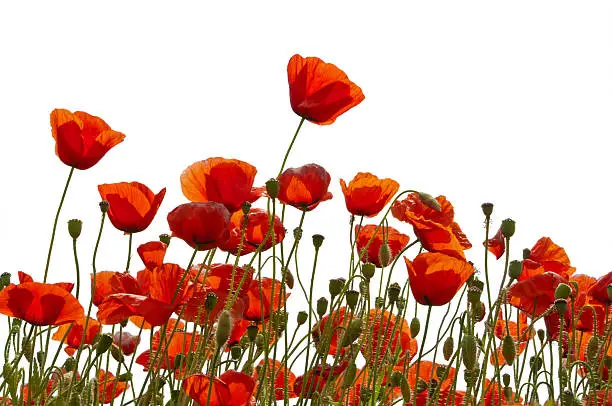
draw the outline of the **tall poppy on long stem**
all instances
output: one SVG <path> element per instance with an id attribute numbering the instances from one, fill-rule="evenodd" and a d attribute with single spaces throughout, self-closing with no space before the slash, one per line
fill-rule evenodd
<path id="1" fill-rule="evenodd" d="M 328 172 L 322 167 L 316 164 L 309 164 L 296 168 L 288 168 L 278 177 L 279 185 L 279 191 L 278 198 L 281 203 L 290 205 L 304 211 L 309 211 L 314 209 L 323 201 L 331 199 L 332 195 L 328 190 L 331 178 Z"/>
<path id="2" fill-rule="evenodd" d="M 399 185 L 395 180 L 387 178 L 381 179 L 371 173 L 365 172 L 360 172 L 349 182 L 348 187 L 343 179 L 339 179 L 344 196 L 347 209 L 352 215 L 361 216 L 372 217 L 380 213 L 385 206 L 389 203 L 398 190 Z"/>

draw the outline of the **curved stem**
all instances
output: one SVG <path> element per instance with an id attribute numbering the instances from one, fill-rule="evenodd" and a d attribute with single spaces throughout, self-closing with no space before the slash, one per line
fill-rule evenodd
<path id="1" fill-rule="evenodd" d="M 305 120 L 305 118 L 301 118 L 300 122 L 295 133 L 289 146 L 286 152 L 282 163 L 281 168 L 278 174 L 279 177 L 282 173 L 284 169 L 290 152 L 295 142 L 301 128 Z"/>

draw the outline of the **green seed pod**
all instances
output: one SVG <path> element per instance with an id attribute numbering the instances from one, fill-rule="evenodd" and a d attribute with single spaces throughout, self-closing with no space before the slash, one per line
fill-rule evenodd
<path id="1" fill-rule="evenodd" d="M 420 377 L 416 383 L 415 390 L 417 393 L 418 394 L 423 392 L 427 390 L 428 389 L 428 385 L 426 381 L 421 378 Z"/>
<path id="2" fill-rule="evenodd" d="M 362 319 L 358 318 L 351 320 L 343 336 L 341 344 L 342 348 L 346 347 L 350 345 L 358 339 L 362 332 Z"/>
<path id="3" fill-rule="evenodd" d="M 530 368 L 531 370 L 536 372 L 540 370 L 542 367 L 543 366 L 543 362 L 541 358 L 536 356 L 532 356 L 530 359 Z"/>
<path id="4" fill-rule="evenodd" d="M 259 332 L 259 331 L 258 327 L 255 325 L 249 325 L 247 328 L 247 337 L 251 340 L 249 341 L 254 342 Z"/>
<path id="5" fill-rule="evenodd" d="M 321 247 L 324 240 L 324 236 L 319 234 L 314 234 L 312 237 L 313 244 L 316 250 L 317 250 Z"/>
<path id="6" fill-rule="evenodd" d="M 362 274 L 365 278 L 369 280 L 370 279 L 374 276 L 375 272 L 375 265 L 371 263 L 367 262 L 362 265 L 361 270 Z"/>
<path id="7" fill-rule="evenodd" d="M 215 339 L 217 348 L 221 348 L 225 345 L 230 335 L 232 326 L 231 323 L 231 317 L 229 311 L 223 310 L 220 315 L 218 320 L 217 327 L 215 335 Z"/>
<path id="8" fill-rule="evenodd" d="M 74 371 L 76 364 L 76 362 L 74 358 L 72 357 L 68 357 L 64 362 L 62 367 L 68 372 L 70 372 Z"/>
<path id="9" fill-rule="evenodd" d="M 110 349 L 111 350 L 111 354 L 113 358 L 114 359 L 118 362 L 123 362 L 124 358 L 124 356 L 121 349 L 115 344 L 113 344 Z"/>
<path id="10" fill-rule="evenodd" d="M 218 296 L 213 292 L 208 292 L 205 299 L 204 306 L 207 312 L 213 311 L 216 306 L 218 301 Z"/>
<path id="11" fill-rule="evenodd" d="M 540 342 L 543 342 L 546 337 L 546 332 L 542 329 L 538 329 L 537 332 L 538 340 L 539 338 Z"/>
<path id="12" fill-rule="evenodd" d="M 3 272 L 0 276 L 0 288 L 3 288 L 9 285 L 11 276 L 10 273 L 6 272 Z M 19 319 L 14 319 L 17 320 Z"/>
<path id="13" fill-rule="evenodd" d="M 324 297 L 322 297 L 317 300 L 316 311 L 317 309 L 317 314 L 321 317 L 327 312 L 328 306 L 328 300 Z"/>
<path id="14" fill-rule="evenodd" d="M 251 203 L 247 201 L 246 201 L 242 203 L 241 208 L 243 215 L 245 216 L 244 221 L 244 226 L 246 226 L 248 219 L 247 217 L 249 212 L 251 208 Z"/>
<path id="15" fill-rule="evenodd" d="M 508 218 L 502 221 L 501 226 L 502 233 L 505 238 L 509 238 L 513 236 L 515 233 L 515 228 L 516 224 L 514 220 Z"/>
<path id="16" fill-rule="evenodd" d="M 104 354 L 112 345 L 113 339 L 111 335 L 109 334 L 103 334 L 98 337 L 100 338 L 99 339 L 96 348 L 96 353 L 99 355 Z"/>
<path id="17" fill-rule="evenodd" d="M 502 345 L 502 354 L 507 364 L 511 366 L 513 364 L 516 354 L 516 348 L 514 340 L 511 335 L 506 335 L 503 340 Z"/>
<path id="18" fill-rule="evenodd" d="M 347 389 L 351 387 L 355 379 L 356 373 L 356 366 L 354 363 L 350 363 L 347 367 L 344 375 L 343 380 L 341 385 L 342 389 Z"/>
<path id="19" fill-rule="evenodd" d="M 346 300 L 347 304 L 350 308 L 354 310 L 358 302 L 359 298 L 359 292 L 355 290 L 350 290 L 346 292 Z"/>
<path id="20" fill-rule="evenodd" d="M 505 386 L 509 386 L 510 384 L 510 375 L 508 373 L 504 373 L 502 377 L 503 385 Z"/>
<path id="21" fill-rule="evenodd" d="M 36 358 L 38 362 L 39 365 L 42 365 L 45 360 L 45 355 L 44 351 L 38 351 L 36 354 Z"/>
<path id="22" fill-rule="evenodd" d="M 258 334 L 255 339 L 255 343 L 258 349 L 259 348 L 263 348 L 263 347 L 266 343 L 266 341 L 263 334 Z"/>
<path id="23" fill-rule="evenodd" d="M 556 299 L 554 304 L 558 312 L 561 316 L 564 315 L 567 310 L 567 300 L 563 299 Z"/>
<path id="24" fill-rule="evenodd" d="M 304 311 L 300 311 L 297 316 L 297 321 L 298 325 L 303 325 L 308 319 L 308 313 Z"/>
<path id="25" fill-rule="evenodd" d="M 339 294 L 340 294 L 346 282 L 346 280 L 342 278 L 338 278 L 336 279 L 331 279 L 329 282 L 329 292 L 332 298 L 333 298 Z"/>
<path id="26" fill-rule="evenodd" d="M 388 294 L 389 301 L 392 303 L 396 302 L 399 297 L 401 291 L 401 287 L 398 283 L 394 283 L 389 286 L 387 294 Z"/>
<path id="27" fill-rule="evenodd" d="M 404 403 L 409 403 L 411 399 L 411 390 L 408 382 L 405 376 L 401 375 L 402 380 L 400 386 L 402 396 Z"/>
<path id="28" fill-rule="evenodd" d="M 382 267 L 387 267 L 391 262 L 391 258 L 392 256 L 390 248 L 388 244 L 389 243 L 384 242 L 380 247 L 379 250 L 379 260 Z"/>
<path id="29" fill-rule="evenodd" d="M 168 234 L 163 233 L 165 234 L 160 234 L 159 237 L 160 242 L 165 243 L 163 244 L 169 245 L 171 240 L 171 236 Z"/>
<path id="30" fill-rule="evenodd" d="M 439 202 L 432 196 L 429 194 L 421 192 L 418 193 L 419 200 L 426 206 L 435 211 L 440 212 L 441 212 L 441 206 Z"/>
<path id="31" fill-rule="evenodd" d="M 82 221 L 77 219 L 73 219 L 68 221 L 68 228 L 69 234 L 73 239 L 77 239 L 80 235 L 82 230 Z"/>
<path id="32" fill-rule="evenodd" d="M 300 241 L 303 235 L 303 231 L 300 227 L 296 227 L 293 231 L 294 240 L 297 242 Z"/>
<path id="33" fill-rule="evenodd" d="M 531 250 L 527 248 L 526 248 L 524 249 L 523 250 L 523 259 L 529 259 L 531 255 Z"/>
<path id="34" fill-rule="evenodd" d="M 483 203 L 481 206 L 483 213 L 486 217 L 490 217 L 492 215 L 493 209 L 493 204 L 491 203 Z"/>
<path id="35" fill-rule="evenodd" d="M 597 335 L 593 335 L 589 340 L 587 346 L 586 354 L 589 361 L 594 362 L 597 360 L 599 349 L 600 342 L 598 337 Z"/>
<path id="36" fill-rule="evenodd" d="M 571 292 L 571 290 L 570 286 L 564 283 L 560 283 L 557 287 L 555 291 L 555 299 L 566 299 L 570 296 Z"/>
<path id="37" fill-rule="evenodd" d="M 109 206 L 109 202 L 105 200 L 104 200 L 99 203 L 99 206 L 102 213 L 106 213 L 108 210 Z"/>
<path id="38" fill-rule="evenodd" d="M 242 353 L 242 349 L 240 346 L 236 345 L 233 345 L 230 350 L 230 354 L 233 360 L 237 360 L 241 357 Z"/>
<path id="39" fill-rule="evenodd" d="M 510 278 L 514 280 L 519 278 L 522 272 L 522 262 L 517 260 L 514 260 L 510 262 L 508 270 L 508 274 Z"/>
<path id="40" fill-rule="evenodd" d="M 410 325 L 410 334 L 412 338 L 416 338 L 418 335 L 420 331 L 420 320 L 416 317 L 415 317 L 411 320 Z"/>
<path id="41" fill-rule="evenodd" d="M 448 336 L 445 341 L 443 345 L 443 354 L 445 361 L 449 361 L 454 351 L 454 340 L 452 336 Z"/>
<path id="42" fill-rule="evenodd" d="M 271 178 L 265 183 L 266 189 L 266 191 L 269 197 L 273 199 L 276 199 L 279 193 L 280 187 L 280 183 L 277 179 Z"/>
<path id="43" fill-rule="evenodd" d="M 477 346 L 475 338 L 473 335 L 464 335 L 462 341 L 463 363 L 467 370 L 473 370 L 476 364 L 477 354 Z"/>

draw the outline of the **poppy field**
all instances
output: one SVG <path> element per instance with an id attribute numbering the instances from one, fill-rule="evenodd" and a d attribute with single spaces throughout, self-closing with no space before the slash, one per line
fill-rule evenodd
<path id="1" fill-rule="evenodd" d="M 275 171 L 264 184 L 256 184 L 257 164 L 226 157 L 204 157 L 176 175 L 185 199 L 167 213 L 159 212 L 167 189 L 156 192 L 139 181 L 97 184 L 100 197 L 96 244 L 87 251 L 76 245 L 83 230 L 81 219 L 64 220 L 62 209 L 74 175 L 104 163 L 104 156 L 120 146 L 127 136 L 106 122 L 112 118 L 58 108 L 50 112 L 50 129 L 58 159 L 69 168 L 49 238 L 35 248 L 47 252 L 43 275 L 39 281 L 22 271 L 0 275 L 0 309 L 7 334 L 2 339 L 3 361 L 0 380 L 0 405 L 206 405 L 210 406 L 283 405 L 591 405 L 612 404 L 612 321 L 612 272 L 599 278 L 577 273 L 564 249 L 547 236 L 538 236 L 530 249 L 510 247 L 517 225 L 514 220 L 493 221 L 494 204 L 482 203 L 483 235 L 466 235 L 455 219 L 452 197 L 403 188 L 394 179 L 377 177 L 372 167 L 339 182 L 342 197 L 330 193 L 331 174 L 316 162 L 294 167 L 290 154 L 303 126 L 326 126 L 357 113 L 365 93 L 339 68 L 316 57 L 292 56 L 287 65 L 289 101 L 298 125 Z M 347 268 L 342 278 L 327 279 L 318 255 L 326 246 L 323 234 L 305 235 L 303 224 L 331 199 L 343 199 L 350 218 L 348 231 L 333 223 L 325 233 L 347 233 L 347 251 L 339 261 Z M 102 271 L 97 265 L 99 247 L 108 226 L 123 232 L 126 240 L 125 268 Z M 74 260 L 69 280 L 59 280 L 50 269 L 55 240 L 71 239 Z M 166 253 L 175 246 L 190 247 L 191 255 L 178 264 L 166 261 Z M 148 226 L 159 216 L 167 219 L 167 233 L 152 236 Z M 490 269 L 495 262 L 504 272 L 493 279 Z M 292 305 L 299 297 L 307 308 Z M 465 258 L 468 249 L 478 263 Z M 305 262 L 298 251 L 311 253 Z M 134 234 L 148 242 L 134 243 Z M 291 211 L 299 221 L 289 221 Z"/>

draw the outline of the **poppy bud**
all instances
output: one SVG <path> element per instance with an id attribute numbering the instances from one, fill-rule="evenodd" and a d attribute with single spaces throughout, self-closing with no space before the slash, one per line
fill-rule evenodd
<path id="1" fill-rule="evenodd" d="M 401 391 L 403 400 L 406 404 L 410 402 L 411 398 L 411 390 L 406 378 L 402 374 L 402 380 L 400 386 Z"/>
<path id="2" fill-rule="evenodd" d="M 530 256 L 531 258 L 531 250 L 528 248 L 523 248 L 523 259 L 529 259 Z"/>
<path id="3" fill-rule="evenodd" d="M 477 346 L 475 338 L 473 335 L 464 335 L 462 341 L 463 363 L 467 370 L 471 370 L 475 367 L 476 363 Z"/>
<path id="4" fill-rule="evenodd" d="M 413 317 L 410 323 L 410 334 L 412 338 L 416 338 L 418 335 L 420 331 L 420 321 L 417 317 Z"/>
<path id="5" fill-rule="evenodd" d="M 117 380 L 120 382 L 126 382 L 131 380 L 133 376 L 131 372 L 126 372 L 122 374 L 120 374 L 117 378 Z"/>
<path id="6" fill-rule="evenodd" d="M 240 346 L 236 345 L 235 345 L 231 347 L 230 352 L 231 356 L 233 360 L 237 360 L 241 357 L 242 353 L 242 349 Z"/>
<path id="7" fill-rule="evenodd" d="M 571 290 L 570 286 L 564 283 L 560 283 L 557 287 L 555 291 L 555 299 L 566 299 L 570 296 L 571 292 Z"/>
<path id="8" fill-rule="evenodd" d="M 283 274 L 283 278 L 285 282 L 286 285 L 291 289 L 293 289 L 294 285 L 294 277 L 292 273 L 289 269 L 285 268 L 284 267 Z"/>
<path id="9" fill-rule="evenodd" d="M 98 337 L 100 338 L 99 339 L 96 348 L 96 353 L 99 355 L 103 354 L 111 347 L 113 340 L 112 336 L 109 334 L 103 334 Z"/>
<path id="10" fill-rule="evenodd" d="M 247 201 L 246 201 L 242 203 L 241 208 L 242 211 L 244 215 L 247 216 L 251 208 L 251 203 Z M 247 219 L 245 216 L 245 224 L 246 224 Z"/>
<path id="11" fill-rule="evenodd" d="M 255 341 L 259 331 L 258 327 L 255 325 L 249 325 L 247 328 L 247 335 L 251 342 Z"/>
<path id="12" fill-rule="evenodd" d="M 0 288 L 3 288 L 9 285 L 11 276 L 10 273 L 6 272 L 3 272 L 0 276 Z M 19 319 L 14 319 L 17 320 Z"/>
<path id="13" fill-rule="evenodd" d="M 404 308 L 406 303 L 406 299 L 400 297 L 397 299 L 395 304 L 398 310 L 398 314 L 401 314 Z"/>
<path id="14" fill-rule="evenodd" d="M 266 189 L 266 191 L 269 197 L 273 199 L 276 199 L 279 193 L 280 186 L 280 182 L 276 179 L 272 178 L 265 183 Z"/>
<path id="15" fill-rule="evenodd" d="M 317 314 L 321 317 L 327 312 L 328 304 L 328 300 L 324 297 L 322 297 L 317 300 L 317 307 L 316 305 Z"/>
<path id="16" fill-rule="evenodd" d="M 554 304 L 557 310 L 560 315 L 564 315 L 567 310 L 567 300 L 563 299 L 556 299 Z"/>
<path id="17" fill-rule="evenodd" d="M 502 377 L 502 380 L 505 387 L 506 385 L 506 387 L 510 385 L 510 375 L 508 373 L 504 373 Z"/>
<path id="18" fill-rule="evenodd" d="M 308 313 L 304 311 L 300 311 L 297 316 L 297 321 L 298 325 L 303 325 L 308 319 Z"/>
<path id="19" fill-rule="evenodd" d="M 229 338 L 232 326 L 231 325 L 231 319 L 229 311 L 223 310 L 220 315 L 218 320 L 217 327 L 215 335 L 215 340 L 218 348 L 223 347 Z"/>
<path id="20" fill-rule="evenodd" d="M 313 244 L 316 250 L 317 248 L 317 250 L 321 247 L 324 240 L 324 236 L 319 234 L 314 234 L 312 237 Z"/>
<path id="21" fill-rule="evenodd" d="M 213 292 L 208 292 L 205 299 L 204 305 L 205 309 L 209 312 L 213 310 L 216 306 L 218 300 L 218 296 Z"/>
<path id="22" fill-rule="evenodd" d="M 597 356 L 599 351 L 599 338 L 595 335 L 593 335 L 589 340 L 587 346 L 586 354 L 589 361 L 593 362 L 597 360 Z"/>
<path id="23" fill-rule="evenodd" d="M 124 358 L 124 356 L 120 348 L 115 344 L 114 343 L 111 347 L 111 354 L 113 358 L 114 359 L 118 362 L 123 362 Z"/>
<path id="24" fill-rule="evenodd" d="M 303 230 L 301 228 L 297 227 L 293 230 L 293 235 L 296 242 L 300 240 L 303 234 Z"/>
<path id="25" fill-rule="evenodd" d="M 336 279 L 331 279 L 329 282 L 329 292 L 332 298 L 333 298 L 339 294 L 342 290 L 346 282 L 346 280 L 342 278 L 338 278 Z"/>
<path id="26" fill-rule="evenodd" d="M 502 221 L 501 226 L 502 233 L 505 238 L 509 238 L 513 236 L 515 232 L 515 224 L 516 224 L 514 220 L 508 218 Z"/>
<path id="27" fill-rule="evenodd" d="M 375 272 L 375 265 L 371 263 L 367 263 L 363 264 L 361 270 L 362 274 L 365 278 L 369 280 L 370 279 L 374 276 Z"/>
<path id="28" fill-rule="evenodd" d="M 486 217 L 490 217 L 492 214 L 493 208 L 493 204 L 491 203 L 483 203 L 481 206 L 483 213 Z"/>
<path id="29" fill-rule="evenodd" d="M 108 210 L 109 206 L 109 202 L 105 200 L 104 200 L 99 203 L 99 206 L 102 213 L 106 213 Z"/>
<path id="30" fill-rule="evenodd" d="M 517 260 L 514 260 L 510 262 L 508 272 L 509 277 L 514 280 L 519 278 L 522 272 L 522 262 Z"/>
<path id="31" fill-rule="evenodd" d="M 514 340 L 511 335 L 506 335 L 503 340 L 502 345 L 502 354 L 507 364 L 511 366 L 513 362 L 516 355 L 516 348 Z"/>
<path id="32" fill-rule="evenodd" d="M 445 360 L 447 361 L 451 358 L 454 351 L 454 340 L 452 336 L 448 336 L 450 337 L 447 337 L 443 345 L 443 355 Z"/>
<path id="33" fill-rule="evenodd" d="M 541 358 L 537 356 L 532 356 L 530 359 L 530 368 L 531 370 L 536 372 L 540 370 L 542 368 L 543 364 L 543 362 Z"/>
<path id="34" fill-rule="evenodd" d="M 469 303 L 475 304 L 480 302 L 481 295 L 483 291 L 474 286 L 469 286 L 468 291 L 467 298 Z"/>
<path id="35" fill-rule="evenodd" d="M 169 245 L 171 240 L 171 236 L 167 234 L 163 233 L 165 234 L 160 234 L 159 237 L 160 242 L 165 243 L 163 244 Z"/>
<path id="36" fill-rule="evenodd" d="M 355 319 L 351 320 L 343 336 L 341 346 L 343 348 L 348 346 L 352 344 L 361 335 L 362 331 L 362 321 L 359 317 Z"/>
<path id="37" fill-rule="evenodd" d="M 375 300 L 375 308 L 377 309 L 381 309 L 383 308 L 385 303 L 385 299 L 382 297 L 376 297 Z"/>
<path id="38" fill-rule="evenodd" d="M 73 239 L 77 239 L 80 235 L 82 230 L 82 221 L 77 219 L 73 219 L 68 221 L 68 228 L 69 234 Z"/>
<path id="39" fill-rule="evenodd" d="M 543 329 L 538 329 L 537 331 L 537 335 L 541 343 L 542 342 L 543 342 L 545 338 L 546 333 L 545 332 Z"/>
<path id="40" fill-rule="evenodd" d="M 612 285 L 608 285 L 607 288 L 607 295 L 609 300 L 612 301 Z"/>
<path id="41" fill-rule="evenodd" d="M 427 382 L 423 379 L 422 378 L 418 378 L 418 379 L 415 386 L 415 390 L 417 393 L 421 393 L 427 390 L 428 386 Z"/>
<path id="42" fill-rule="evenodd" d="M 44 351 L 38 351 L 36 354 L 36 358 L 40 366 L 42 364 L 45 359 L 45 355 Z"/>
<path id="43" fill-rule="evenodd" d="M 354 290 L 350 290 L 346 292 L 346 300 L 347 304 L 350 308 L 354 310 L 358 302 L 359 298 L 359 292 Z"/>
<path id="44" fill-rule="evenodd" d="M 441 208 L 440 204 L 434 197 L 429 194 L 421 192 L 420 193 L 419 191 L 418 196 L 421 202 L 426 206 L 435 211 L 440 212 L 441 212 Z"/>
<path id="45" fill-rule="evenodd" d="M 475 322 L 479 322 L 483 320 L 486 314 L 486 307 L 484 303 L 482 302 L 478 302 L 480 303 L 475 304 L 473 308 L 473 318 Z"/>
<path id="46" fill-rule="evenodd" d="M 385 243 L 382 243 L 379 249 L 379 257 L 380 263 L 383 267 L 387 267 L 391 262 L 391 257 L 392 257 L 390 248 L 388 244 L 389 243 L 383 242 Z"/>
<path id="47" fill-rule="evenodd" d="M 400 285 L 396 282 L 395 281 L 388 289 L 388 297 L 390 302 L 393 303 L 397 300 L 401 291 L 401 289 Z"/>
<path id="48" fill-rule="evenodd" d="M 69 372 L 73 371 L 76 365 L 76 362 L 74 358 L 72 357 L 68 357 L 64 362 L 62 368 Z"/>
<path id="49" fill-rule="evenodd" d="M 354 363 L 350 363 L 347 367 L 344 374 L 343 380 L 341 385 L 342 389 L 347 389 L 351 387 L 354 381 L 356 374 L 356 366 Z"/>

